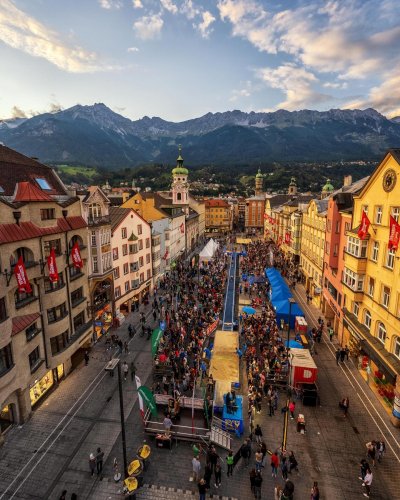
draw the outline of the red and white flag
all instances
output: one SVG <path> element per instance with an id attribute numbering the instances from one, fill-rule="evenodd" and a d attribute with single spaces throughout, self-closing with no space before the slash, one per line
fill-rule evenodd
<path id="1" fill-rule="evenodd" d="M 31 293 L 32 289 L 28 278 L 22 256 L 20 256 L 16 265 L 15 264 L 14 273 L 15 274 L 18 286 L 18 292 L 23 293 Z"/>
<path id="2" fill-rule="evenodd" d="M 285 243 L 288 244 L 289 244 L 291 240 L 291 236 L 290 233 L 286 232 L 285 235 Z"/>
<path id="3" fill-rule="evenodd" d="M 167 249 L 166 251 L 163 257 L 162 256 L 163 260 L 166 260 L 168 258 L 169 252 Z"/>
<path id="4" fill-rule="evenodd" d="M 358 232 L 358 236 L 360 239 L 364 239 L 367 236 L 370 224 L 370 220 L 369 220 L 367 215 L 365 211 L 363 211 L 362 216 L 361 223 Z"/>
<path id="5" fill-rule="evenodd" d="M 74 267 L 78 268 L 82 268 L 83 266 L 83 262 L 81 256 L 79 246 L 77 241 L 73 246 L 71 250 L 71 257 Z"/>
<path id="6" fill-rule="evenodd" d="M 142 419 L 144 419 L 144 405 L 142 396 L 138 393 L 139 406 Z M 135 376 L 135 380 L 137 389 L 139 389 L 141 386 L 141 382 L 140 378 L 136 375 Z"/>
<path id="7" fill-rule="evenodd" d="M 180 227 L 180 231 L 183 235 L 185 231 L 185 227 L 184 223 L 181 223 Z"/>
<path id="8" fill-rule="evenodd" d="M 54 283 L 58 282 L 59 278 L 58 270 L 57 269 L 56 256 L 54 248 L 52 247 L 50 251 L 50 255 L 47 257 L 47 261 L 49 274 L 49 278 L 52 283 Z"/>
<path id="9" fill-rule="evenodd" d="M 397 250 L 399 245 L 400 237 L 400 224 L 396 221 L 392 215 L 390 215 L 390 231 L 389 235 L 388 248 L 391 250 Z"/>

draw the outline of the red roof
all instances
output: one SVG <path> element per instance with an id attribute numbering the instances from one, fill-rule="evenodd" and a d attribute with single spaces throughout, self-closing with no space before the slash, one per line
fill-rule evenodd
<path id="1" fill-rule="evenodd" d="M 205 201 L 205 206 L 208 207 L 221 207 L 228 208 L 229 206 L 229 205 L 225 200 L 219 199 L 210 199 Z"/>
<path id="2" fill-rule="evenodd" d="M 55 226 L 41 228 L 30 222 L 20 222 L 19 225 L 15 223 L 9 224 L 0 224 L 0 244 L 26 240 L 42 236 L 61 233 L 86 227 L 87 225 L 84 219 L 80 216 L 74 216 L 70 217 L 62 218 L 57 219 L 57 225 Z"/>
<path id="3" fill-rule="evenodd" d="M 17 187 L 16 194 L 13 201 L 16 202 L 23 202 L 44 201 L 52 201 L 51 197 L 46 193 L 39 188 L 27 181 L 17 183 Z"/>
<path id="4" fill-rule="evenodd" d="M 19 316 L 12 318 L 12 336 L 13 336 L 25 329 L 33 323 L 40 315 L 40 313 L 32 313 L 34 314 L 22 315 L 24 316 Z"/>

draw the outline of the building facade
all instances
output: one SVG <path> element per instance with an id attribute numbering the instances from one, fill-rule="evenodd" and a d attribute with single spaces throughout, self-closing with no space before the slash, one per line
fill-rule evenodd
<path id="1" fill-rule="evenodd" d="M 205 200 L 205 206 L 206 236 L 210 237 L 222 235 L 230 233 L 232 229 L 232 213 L 231 208 L 227 201 L 218 198 Z"/>
<path id="2" fill-rule="evenodd" d="M 87 265 L 87 225 L 82 215 L 79 197 L 70 197 L 65 187 L 52 169 L 3 146 L 0 146 L 0 215 L 0 383 L 1 429 L 3 433 L 10 424 L 25 422 L 32 409 L 83 357 L 84 350 L 90 346 L 92 337 L 92 323 L 88 310 L 89 291 Z"/>

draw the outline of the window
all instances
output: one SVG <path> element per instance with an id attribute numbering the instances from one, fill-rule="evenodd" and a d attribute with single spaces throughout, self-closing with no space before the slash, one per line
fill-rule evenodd
<path id="1" fill-rule="evenodd" d="M 75 330 L 75 332 L 85 324 L 85 315 L 84 311 L 82 311 L 73 318 L 74 332 Z"/>
<path id="2" fill-rule="evenodd" d="M 142 226 L 140 223 L 137 227 L 137 231 L 138 235 L 141 235 L 142 233 Z"/>
<path id="3" fill-rule="evenodd" d="M 378 261 L 379 251 L 379 243 L 376 241 L 374 241 L 372 250 L 371 259 L 372 261 L 376 262 Z"/>
<path id="4" fill-rule="evenodd" d="M 394 350 L 394 355 L 400 359 L 400 339 L 398 336 L 395 341 Z"/>
<path id="5" fill-rule="evenodd" d="M 15 300 L 15 306 L 18 310 L 19 309 L 29 304 L 37 299 L 34 294 L 33 285 L 32 287 L 32 291 L 29 293 L 16 291 L 14 296 Z"/>
<path id="6" fill-rule="evenodd" d="M 345 231 L 349 231 L 350 229 L 350 224 L 351 223 L 347 222 L 345 224 Z"/>
<path id="7" fill-rule="evenodd" d="M 97 203 L 93 203 L 89 205 L 89 219 L 90 221 L 94 221 L 99 218 L 100 218 L 102 214 L 101 211 L 101 206 Z"/>
<path id="8" fill-rule="evenodd" d="M 394 268 L 395 256 L 396 250 L 392 249 L 388 249 L 387 251 L 386 258 L 386 264 L 385 264 L 387 268 L 392 269 Z"/>
<path id="9" fill-rule="evenodd" d="M 334 256 L 338 256 L 338 244 L 334 244 L 334 250 L 333 254 Z"/>
<path id="10" fill-rule="evenodd" d="M 40 356 L 40 349 L 38 345 L 29 355 L 29 363 L 31 371 L 32 372 L 36 370 L 41 361 Z"/>
<path id="11" fill-rule="evenodd" d="M 51 248 L 54 248 L 56 256 L 57 255 L 61 255 L 62 252 L 61 247 L 61 239 L 56 239 L 52 240 L 44 241 L 43 245 L 44 247 L 44 254 L 47 258 L 50 254 Z"/>
<path id="12" fill-rule="evenodd" d="M 147 270 L 147 275 L 146 279 L 150 279 L 151 277 L 151 271 L 149 270 Z"/>
<path id="13" fill-rule="evenodd" d="M 121 235 L 122 239 L 126 239 L 127 237 L 127 228 L 125 227 L 126 228 L 122 228 L 121 231 Z"/>
<path id="14" fill-rule="evenodd" d="M 114 271 L 114 279 L 118 279 L 120 276 L 120 271 L 119 267 L 115 267 L 117 268 L 114 268 L 113 273 Z"/>
<path id="15" fill-rule="evenodd" d="M 52 282 L 49 277 L 44 277 L 44 287 L 45 293 L 49 293 L 53 291 L 59 290 L 65 286 L 64 277 L 63 273 L 59 273 L 58 276 L 58 281 L 56 282 Z"/>
<path id="16" fill-rule="evenodd" d="M 372 321 L 370 312 L 367 310 L 365 310 L 364 317 L 364 324 L 370 331 Z"/>
<path id="17" fill-rule="evenodd" d="M 66 307 L 66 303 L 64 301 L 64 303 L 60 305 L 47 310 L 47 316 L 49 325 L 50 324 L 56 322 L 60 320 L 66 316 L 68 312 Z"/>
<path id="18" fill-rule="evenodd" d="M 66 331 L 50 339 L 50 343 L 51 347 L 52 355 L 55 355 L 65 349 L 69 344 L 69 332 L 67 329 Z"/>
<path id="19" fill-rule="evenodd" d="M 79 287 L 79 288 L 71 293 L 71 303 L 73 307 L 75 307 L 82 302 L 85 298 L 83 292 L 83 287 Z"/>
<path id="20" fill-rule="evenodd" d="M 146 248 L 149 248 L 150 246 L 150 238 L 146 238 L 146 240 L 145 244 Z"/>
<path id="21" fill-rule="evenodd" d="M 138 245 L 139 250 L 142 250 L 143 248 L 143 240 L 139 240 Z"/>
<path id="22" fill-rule="evenodd" d="M 375 283 L 375 279 L 373 278 L 369 278 L 368 287 L 368 296 L 369 294 L 372 298 L 374 294 Z"/>
<path id="23" fill-rule="evenodd" d="M 95 231 L 91 231 L 91 246 L 94 247 L 96 246 L 97 242 L 96 233 Z"/>
<path id="24" fill-rule="evenodd" d="M 118 253 L 118 249 L 117 247 L 112 249 L 113 260 L 117 260 L 119 255 Z"/>
<path id="25" fill-rule="evenodd" d="M 26 339 L 28 342 L 30 341 L 40 333 L 41 329 L 40 330 L 37 326 L 37 324 L 36 322 L 31 325 L 25 330 L 26 338 Z"/>
<path id="26" fill-rule="evenodd" d="M 71 281 L 84 275 L 81 268 L 71 265 L 69 268 L 69 273 L 70 279 Z"/>
<path id="27" fill-rule="evenodd" d="M 0 349 L 0 376 L 7 372 L 8 370 L 14 366 L 11 347 L 11 343 L 4 347 L 5 348 Z"/>
<path id="28" fill-rule="evenodd" d="M 361 240 L 352 236 L 349 236 L 347 240 L 347 247 L 346 249 L 348 253 L 356 257 L 365 258 L 367 254 L 367 249 L 368 241 Z"/>
<path id="29" fill-rule="evenodd" d="M 53 208 L 49 208 L 45 209 L 42 209 L 40 210 L 41 220 L 48 220 L 55 219 L 55 209 Z"/>
<path id="30" fill-rule="evenodd" d="M 137 245 L 138 244 L 130 244 L 129 247 L 129 254 L 133 254 L 137 253 L 138 250 Z"/>
<path id="31" fill-rule="evenodd" d="M 123 266 L 123 271 L 124 275 L 128 274 L 129 270 L 128 262 L 127 264 L 126 262 Z"/>
<path id="32" fill-rule="evenodd" d="M 6 297 L 2 297 L 1 299 L 0 297 L 0 322 L 2 322 L 6 320 L 8 318 L 7 313 L 5 298 Z"/>
<path id="33" fill-rule="evenodd" d="M 125 285 L 125 292 L 128 292 L 130 290 L 130 286 L 129 281 L 126 281 L 124 287 Z"/>
<path id="34" fill-rule="evenodd" d="M 383 286 L 382 291 L 382 305 L 386 308 L 390 307 L 389 306 L 390 298 L 390 288 L 386 286 Z"/>
<path id="35" fill-rule="evenodd" d="M 92 256 L 92 267 L 93 273 L 98 273 L 98 257 L 96 256 Z"/>
<path id="36" fill-rule="evenodd" d="M 139 258 L 139 265 L 141 268 L 144 264 L 144 260 L 142 256 L 140 257 Z"/>
<path id="37" fill-rule="evenodd" d="M 140 283 L 143 283 L 144 281 L 144 273 L 140 273 Z"/>
<path id="38" fill-rule="evenodd" d="M 363 291 L 364 283 L 364 275 L 359 275 L 347 268 L 345 268 L 344 271 L 343 278 L 343 282 L 350 288 L 355 291 Z"/>
<path id="39" fill-rule="evenodd" d="M 52 189 L 49 184 L 47 180 L 43 178 L 37 178 L 35 179 L 37 183 L 42 190 L 52 190 Z"/>
<path id="40" fill-rule="evenodd" d="M 150 253 L 146 254 L 146 263 L 149 264 L 151 259 Z"/>
<path id="41" fill-rule="evenodd" d="M 140 269 L 139 268 L 138 262 L 132 262 L 134 263 L 130 263 L 130 272 L 136 272 Z"/>
<path id="42" fill-rule="evenodd" d="M 340 221 L 336 221 L 335 232 L 338 233 L 340 232 Z"/>
<path id="43" fill-rule="evenodd" d="M 177 195 L 177 200 L 180 201 L 181 201 L 181 193 L 178 192 Z"/>
<path id="44" fill-rule="evenodd" d="M 375 209 L 375 223 L 378 224 L 382 224 L 382 219 L 383 211 L 382 206 L 377 206 Z"/>
<path id="45" fill-rule="evenodd" d="M 123 244 L 122 247 L 122 255 L 125 256 L 128 254 L 128 246 L 127 244 Z"/>
<path id="46" fill-rule="evenodd" d="M 359 303 L 357 302 L 353 302 L 353 311 L 352 311 L 355 316 L 358 317 L 359 311 Z"/>
<path id="47" fill-rule="evenodd" d="M 382 343 L 385 343 L 386 337 L 386 328 L 384 324 L 380 322 L 378 323 L 377 332 L 377 336 Z"/>
<path id="48" fill-rule="evenodd" d="M 119 286 L 117 287 L 116 287 L 114 292 L 115 296 L 115 298 L 119 298 L 121 295 L 121 287 Z"/>

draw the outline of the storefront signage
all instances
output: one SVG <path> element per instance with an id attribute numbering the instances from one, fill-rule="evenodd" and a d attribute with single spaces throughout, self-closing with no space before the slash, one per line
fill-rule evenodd
<path id="1" fill-rule="evenodd" d="M 227 427 L 236 427 L 234 428 L 239 429 L 241 421 L 239 420 L 228 419 L 224 419 L 224 422 Z"/>

